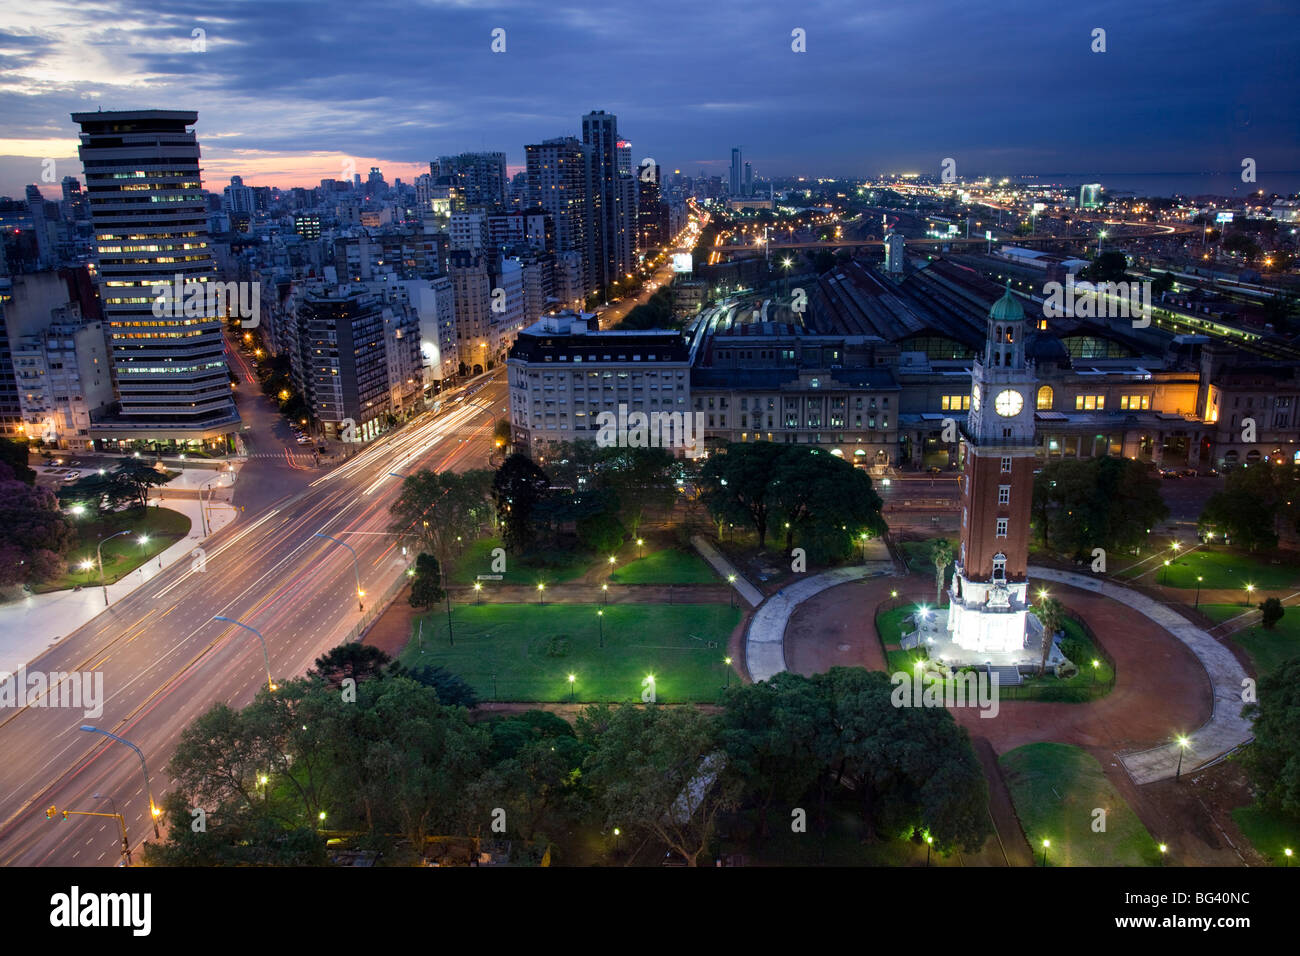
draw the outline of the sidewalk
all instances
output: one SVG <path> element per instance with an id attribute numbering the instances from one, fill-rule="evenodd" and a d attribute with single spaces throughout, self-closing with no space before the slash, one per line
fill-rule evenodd
<path id="1" fill-rule="evenodd" d="M 787 669 L 784 650 L 784 637 L 787 624 L 797 605 L 826 589 L 882 573 L 877 565 L 858 565 L 827 571 L 799 581 L 779 591 L 760 606 L 751 620 L 745 643 L 745 656 L 746 666 L 754 682 L 766 680 Z"/>
<path id="2" fill-rule="evenodd" d="M 763 602 L 763 594 L 736 570 L 726 558 L 704 538 L 697 535 L 691 537 L 691 543 L 711 567 L 725 580 L 735 575 L 734 587 L 738 594 L 752 607 L 756 607 Z"/>
<path id="3" fill-rule="evenodd" d="M 93 619 L 105 609 L 103 589 L 96 582 L 77 591 L 69 589 L 41 594 L 29 594 L 13 601 L 0 604 L 0 672 L 15 672 L 53 645 Z M 116 604 L 177 561 L 193 560 L 193 552 L 203 538 L 197 497 L 168 497 L 161 501 L 161 506 L 184 514 L 191 519 L 191 529 L 187 536 L 107 588 L 110 605 Z M 236 514 L 228 499 L 230 487 L 213 485 L 214 500 L 209 507 L 212 533 L 233 522 Z M 174 481 L 160 490 L 173 488 Z"/>
<path id="4" fill-rule="evenodd" d="M 1096 593 L 1118 602 L 1149 619 L 1186 645 L 1204 668 L 1213 688 L 1213 711 L 1209 721 L 1186 735 L 1189 743 L 1182 757 L 1182 772 L 1189 773 L 1217 759 L 1253 739 L 1252 722 L 1240 716 L 1243 689 L 1247 676 L 1242 666 L 1227 648 L 1175 611 L 1134 590 L 1088 575 L 1035 566 L 1027 568 L 1030 579 L 1053 581 Z M 1120 755 L 1120 760 L 1133 781 L 1139 785 L 1173 777 L 1177 774 L 1180 756 L 1178 744 L 1171 741 L 1149 750 Z"/>

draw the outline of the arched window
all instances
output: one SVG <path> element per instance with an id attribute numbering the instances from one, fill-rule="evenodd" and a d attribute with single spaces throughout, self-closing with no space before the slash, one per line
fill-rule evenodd
<path id="1" fill-rule="evenodd" d="M 1053 390 L 1050 386 L 1044 385 L 1039 388 L 1037 392 L 1036 407 L 1039 410 L 1051 410 L 1054 396 Z"/>

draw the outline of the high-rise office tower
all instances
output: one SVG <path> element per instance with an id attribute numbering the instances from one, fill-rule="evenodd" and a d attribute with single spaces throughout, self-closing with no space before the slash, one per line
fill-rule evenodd
<path id="1" fill-rule="evenodd" d="M 638 226 L 637 249 L 643 251 L 657 248 L 665 242 L 668 236 L 667 225 L 667 210 L 662 198 L 661 168 L 655 163 L 649 175 L 637 180 L 638 196 Z"/>
<path id="2" fill-rule="evenodd" d="M 99 280 L 120 413 L 92 423 L 92 437 L 165 443 L 230 440 L 240 420 L 232 398 L 223 346 L 222 317 L 203 307 L 191 310 L 173 298 L 161 316 L 155 314 L 155 287 L 210 280 L 214 270 L 208 247 L 207 211 L 200 180 L 199 145 L 191 128 L 198 118 L 195 111 L 136 110 L 74 113 L 71 118 L 81 126 L 79 154 L 83 164 L 98 255 Z"/>
<path id="3" fill-rule="evenodd" d="M 588 200 L 588 178 L 589 166 L 583 144 L 573 136 L 545 140 L 541 144 L 525 146 L 528 183 L 527 206 L 543 208 L 552 216 L 555 233 L 555 248 L 558 253 L 578 253 L 583 264 L 580 282 L 589 294 L 594 287 L 595 279 L 587 254 L 587 235 L 590 224 Z"/>
<path id="4" fill-rule="evenodd" d="M 621 140 L 616 143 L 617 159 L 617 168 L 619 173 L 623 175 L 632 175 L 632 153 L 630 141 Z"/>
<path id="5" fill-rule="evenodd" d="M 623 281 L 633 266 L 633 251 L 635 242 L 636 196 L 635 182 L 632 177 L 619 173 L 619 140 L 616 115 L 594 110 L 582 118 L 583 142 L 588 149 L 589 175 L 589 202 L 593 226 L 587 239 L 587 247 L 598 287 L 607 295 L 613 290 L 614 283 Z"/>
<path id="6" fill-rule="evenodd" d="M 430 172 L 435 178 L 450 177 L 453 185 L 461 190 L 465 207 L 505 207 L 507 200 L 506 158 L 504 152 L 479 152 L 440 157 L 430 163 Z"/>
<path id="7" fill-rule="evenodd" d="M 753 196 L 754 192 L 753 187 L 753 172 L 751 163 L 745 161 L 744 168 L 743 195 L 747 197 Z"/>
<path id="8" fill-rule="evenodd" d="M 730 195 L 738 197 L 741 193 L 743 172 L 741 151 L 741 147 L 733 147 L 731 151 L 731 161 L 728 187 Z"/>

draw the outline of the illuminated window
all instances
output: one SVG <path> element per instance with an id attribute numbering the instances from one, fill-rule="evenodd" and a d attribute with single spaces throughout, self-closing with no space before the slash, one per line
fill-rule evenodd
<path id="1" fill-rule="evenodd" d="M 1053 389 L 1049 386 L 1044 385 L 1037 390 L 1036 407 L 1039 410 L 1051 410 L 1054 396 Z"/>
<path id="2" fill-rule="evenodd" d="M 1130 410 L 1148 410 L 1150 407 L 1150 395 L 1122 395 L 1120 401 L 1120 405 L 1121 409 Z"/>
<path id="3" fill-rule="evenodd" d="M 1105 398 L 1104 394 L 1076 395 L 1076 410 L 1103 410 Z"/>
<path id="4" fill-rule="evenodd" d="M 1010 473 L 1012 469 L 1012 459 L 1009 457 L 1003 457 L 1001 460 L 1001 464 L 1000 469 L 1001 473 Z"/>
<path id="5" fill-rule="evenodd" d="M 942 410 L 969 410 L 970 406 L 970 395 L 945 395 L 941 397 L 941 406 Z"/>

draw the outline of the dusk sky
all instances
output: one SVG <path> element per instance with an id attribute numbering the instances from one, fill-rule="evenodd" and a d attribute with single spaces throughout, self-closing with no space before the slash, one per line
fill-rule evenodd
<path id="1" fill-rule="evenodd" d="M 1030 0 L 1003 2 L 748 2 L 567 3 L 450 1 L 333 3 L 94 0 L 3 1 L 0 23 L 0 194 L 19 196 L 26 183 L 40 182 L 41 159 L 55 158 L 59 176 L 81 173 L 71 112 L 98 108 L 196 109 L 208 188 L 238 172 L 252 185 L 316 185 L 322 177 L 339 177 L 346 161 L 409 181 L 436 155 L 482 149 L 505 150 L 512 172 L 523 165 L 523 144 L 580 132 L 580 115 L 594 108 L 614 112 L 637 160 L 651 156 L 665 168 L 725 175 L 731 145 L 741 145 L 758 175 L 869 175 L 884 171 L 937 172 L 944 157 L 954 157 L 959 177 L 982 174 L 1235 171 L 1248 155 L 1264 170 L 1300 170 L 1300 40 L 1294 3 L 1283 0 L 1167 0 L 1062 4 Z M 1092 29 L 1105 28 L 1107 53 L 1091 53 Z M 791 52 L 791 30 L 806 30 L 807 53 Z M 491 52 L 491 31 L 506 30 L 506 53 Z M 195 28 L 206 30 L 206 52 L 191 51 Z"/>

